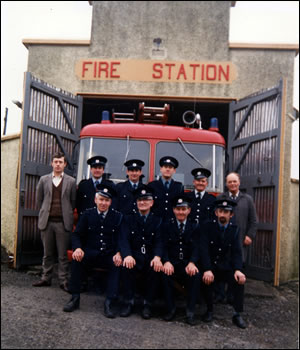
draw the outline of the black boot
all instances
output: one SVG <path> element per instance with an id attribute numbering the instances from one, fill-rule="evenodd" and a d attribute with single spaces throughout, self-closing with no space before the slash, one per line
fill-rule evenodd
<path id="1" fill-rule="evenodd" d="M 70 301 L 64 306 L 63 311 L 66 312 L 72 312 L 77 309 L 79 308 L 80 302 L 80 295 L 75 294 L 77 295 L 72 295 L 72 297 Z"/>
<path id="2" fill-rule="evenodd" d="M 116 316 L 114 312 L 112 310 L 112 301 L 108 299 L 106 299 L 104 303 L 104 315 L 109 318 L 115 318 Z"/>

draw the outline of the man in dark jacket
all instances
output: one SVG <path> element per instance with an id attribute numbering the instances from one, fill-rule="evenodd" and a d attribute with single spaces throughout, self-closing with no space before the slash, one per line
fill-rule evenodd
<path id="1" fill-rule="evenodd" d="M 124 214 L 124 215 L 136 213 L 138 211 L 137 208 L 136 199 L 134 196 L 134 191 L 143 185 L 140 180 L 142 173 L 142 167 L 146 164 L 142 161 L 137 159 L 133 159 L 123 163 L 127 168 L 127 172 L 128 180 L 124 182 L 118 183 L 116 186 L 116 190 L 118 195 L 117 200 L 117 210 Z"/>
<path id="2" fill-rule="evenodd" d="M 106 297 L 104 305 L 104 313 L 106 317 L 113 318 L 115 317 L 112 307 L 112 302 L 118 298 L 119 281 L 122 259 L 119 250 L 118 242 L 119 236 L 119 230 L 122 218 L 122 214 L 111 208 L 112 197 L 117 194 L 112 187 L 104 185 L 98 185 L 98 191 L 95 196 L 95 202 L 97 207 L 86 210 L 80 218 L 79 222 L 72 236 L 72 246 L 73 250 L 71 271 L 70 290 L 72 294 L 71 300 L 64 306 L 63 311 L 67 312 L 71 312 L 79 308 L 80 298 L 80 291 L 81 277 L 83 268 L 87 268 L 99 267 L 108 269 L 108 277 Z"/>
<path id="3" fill-rule="evenodd" d="M 90 166 L 90 170 L 92 175 L 91 178 L 82 180 L 78 186 L 76 198 L 76 207 L 79 217 L 81 216 L 86 209 L 92 208 L 96 207 L 94 199 L 97 191 L 97 186 L 101 184 L 105 184 L 111 187 L 115 186 L 113 182 L 103 177 L 105 166 L 107 162 L 106 158 L 102 156 L 93 156 L 87 160 L 87 164 Z"/>
<path id="4" fill-rule="evenodd" d="M 191 210 L 190 206 L 191 200 L 185 195 L 176 196 L 172 201 L 173 209 L 175 217 L 170 219 L 164 223 L 163 227 L 164 243 L 164 250 L 163 261 L 164 265 L 163 272 L 163 280 L 166 308 L 167 306 L 167 313 L 164 318 L 167 321 L 171 321 L 175 316 L 176 310 L 176 306 L 174 298 L 174 280 L 179 281 L 186 286 L 188 292 L 186 309 L 187 323 L 191 325 L 195 325 L 195 307 L 197 299 L 199 293 L 200 279 L 198 262 L 199 260 L 199 244 L 198 240 L 200 235 L 198 223 L 189 219 L 188 216 Z"/>
<path id="5" fill-rule="evenodd" d="M 183 184 L 172 179 L 173 175 L 176 173 L 176 169 L 179 164 L 177 160 L 173 157 L 169 156 L 165 156 L 160 159 L 159 163 L 160 167 L 161 177 L 157 180 L 150 182 L 149 185 L 154 191 L 154 196 L 155 204 L 153 208 L 153 212 L 157 215 L 163 217 L 161 218 L 166 219 L 173 217 L 173 214 L 171 202 L 172 198 L 178 195 L 180 195 L 184 192 L 184 188 Z"/>
<path id="6" fill-rule="evenodd" d="M 124 306 L 121 311 L 120 316 L 127 317 L 131 314 L 134 303 L 134 297 L 136 277 L 137 273 L 141 273 L 145 282 L 145 292 L 143 305 L 142 316 L 145 319 L 150 319 L 152 315 L 151 309 L 157 290 L 160 276 L 159 272 L 161 271 L 163 266 L 161 260 L 163 249 L 163 245 L 161 233 L 161 225 L 162 219 L 156 216 L 150 211 L 153 204 L 153 193 L 152 189 L 145 185 L 135 191 L 138 213 L 125 216 L 121 226 L 120 247 L 123 260 L 122 278 L 124 290 Z"/>
<path id="7" fill-rule="evenodd" d="M 206 191 L 208 184 L 208 179 L 211 174 L 210 170 L 203 168 L 196 168 L 191 171 L 191 173 L 194 177 L 193 183 L 194 187 L 194 191 L 187 193 L 188 197 L 192 200 L 190 218 L 196 219 L 200 224 L 202 224 L 212 219 L 215 197 L 207 192 Z"/>
<path id="8" fill-rule="evenodd" d="M 239 230 L 237 226 L 232 224 L 230 220 L 233 214 L 233 207 L 237 204 L 223 197 L 215 202 L 216 209 L 215 212 L 217 219 L 204 225 L 200 240 L 200 253 L 201 267 L 203 270 L 203 278 L 204 286 L 203 290 L 207 305 L 207 312 L 202 318 L 204 322 L 211 322 L 213 317 L 213 283 L 220 281 L 226 282 L 230 285 L 233 292 L 233 300 L 234 314 L 232 319 L 234 324 L 241 328 L 247 328 L 240 314 L 243 310 L 244 286 L 246 278 L 242 271 L 243 266 L 241 245 L 239 239 Z"/>

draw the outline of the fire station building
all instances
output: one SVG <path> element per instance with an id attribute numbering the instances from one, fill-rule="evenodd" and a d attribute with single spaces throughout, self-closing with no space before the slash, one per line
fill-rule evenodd
<path id="1" fill-rule="evenodd" d="M 298 45 L 229 43 L 229 24 L 230 8 L 236 2 L 226 1 L 89 1 L 93 8 L 91 40 L 48 40 L 24 39 L 23 43 L 28 50 L 28 67 L 24 82 L 23 123 L 20 146 L 17 199 L 16 235 L 14 241 L 16 267 L 37 262 L 33 259 L 35 247 L 41 248 L 36 224 L 35 187 L 40 176 L 51 171 L 50 163 L 53 152 L 62 148 L 68 155 L 68 163 L 72 164 L 72 150 L 79 137 L 80 130 L 88 124 L 101 122 L 102 111 L 108 111 L 111 119 L 124 118 L 129 122 L 137 119 L 141 102 L 146 106 L 161 108 L 167 104 L 169 108 L 168 124 L 183 126 L 182 116 L 187 110 L 201 115 L 202 129 L 209 129 L 212 116 L 218 119 L 220 132 L 226 141 L 226 171 L 237 171 L 241 176 L 241 190 L 246 191 L 254 198 L 258 219 L 257 235 L 252 245 L 249 264 L 250 276 L 279 284 L 298 277 L 299 224 L 298 219 L 298 200 L 299 184 L 290 179 L 291 157 L 291 134 L 293 118 L 293 81 L 294 59 L 298 52 Z"/>

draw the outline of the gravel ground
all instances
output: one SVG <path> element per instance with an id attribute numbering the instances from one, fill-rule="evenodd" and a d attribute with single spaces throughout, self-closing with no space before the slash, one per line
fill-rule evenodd
<path id="1" fill-rule="evenodd" d="M 184 304 L 179 298 L 178 303 L 179 307 L 178 314 L 173 322 L 165 322 L 162 318 L 162 303 L 157 303 L 153 318 L 149 320 L 143 320 L 138 313 L 139 310 L 128 318 L 107 319 L 103 314 L 103 306 L 104 296 L 92 288 L 81 296 L 80 309 L 72 313 L 66 313 L 62 311 L 63 306 L 71 296 L 59 289 L 57 279 L 54 279 L 51 287 L 35 288 L 30 285 L 39 278 L 33 271 L 18 272 L 12 269 L 8 268 L 7 264 L 1 264 L 1 349 L 43 349 L 50 348 L 57 349 L 61 348 L 76 349 L 142 349 L 150 348 L 167 349 L 201 348 L 232 349 L 292 349 L 299 348 L 298 317 L 298 282 L 292 282 L 277 288 L 268 283 L 251 280 L 247 281 L 245 292 L 245 304 L 243 316 L 248 326 L 245 330 L 240 329 L 233 325 L 231 320 L 232 314 L 232 306 L 225 304 L 216 304 L 215 309 L 215 320 L 210 324 L 201 323 L 200 315 L 205 312 L 204 305 L 197 305 L 197 324 L 193 328 L 184 322 Z"/>

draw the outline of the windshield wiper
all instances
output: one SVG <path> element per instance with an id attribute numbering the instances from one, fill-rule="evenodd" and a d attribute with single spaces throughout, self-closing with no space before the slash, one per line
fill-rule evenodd
<path id="1" fill-rule="evenodd" d="M 178 139 L 183 149 L 188 156 L 189 156 L 195 161 L 203 168 L 204 168 L 204 167 L 198 159 L 188 150 L 180 138 L 178 136 Z"/>

